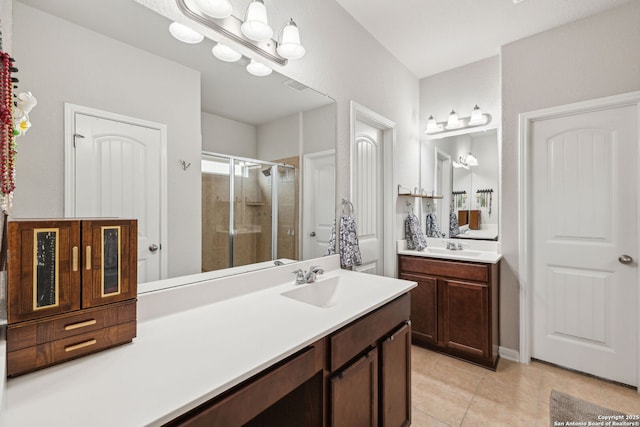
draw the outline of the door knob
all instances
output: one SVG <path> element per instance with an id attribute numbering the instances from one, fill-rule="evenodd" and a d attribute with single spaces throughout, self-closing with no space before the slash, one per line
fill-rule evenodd
<path id="1" fill-rule="evenodd" d="M 155 244 L 151 244 L 149 247 L 149 251 L 153 253 L 154 252 L 155 252 L 159 249 L 157 245 Z"/>
<path id="2" fill-rule="evenodd" d="M 631 256 L 623 254 L 618 259 L 619 262 L 623 264 L 629 264 L 633 262 L 633 258 Z"/>
<path id="3" fill-rule="evenodd" d="M 311 237 L 315 237 L 316 235 L 315 231 L 312 231 L 310 234 Z"/>

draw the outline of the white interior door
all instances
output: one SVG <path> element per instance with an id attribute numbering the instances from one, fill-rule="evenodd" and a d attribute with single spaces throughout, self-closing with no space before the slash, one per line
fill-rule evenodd
<path id="1" fill-rule="evenodd" d="M 303 259 L 310 259 L 324 256 L 326 254 L 332 226 L 335 218 L 335 150 L 328 150 L 322 152 L 305 155 L 304 160 L 304 193 L 304 197 L 303 240 Z"/>
<path id="2" fill-rule="evenodd" d="M 75 113 L 74 143 L 75 149 L 75 198 L 74 215 L 78 217 L 111 217 L 132 218 L 138 220 L 138 283 L 160 279 L 160 223 L 161 205 L 160 201 L 162 176 L 161 175 L 161 135 L 160 130 L 83 114 Z"/>
<path id="3" fill-rule="evenodd" d="M 383 138 L 382 131 L 370 125 L 360 121 L 355 122 L 355 144 L 353 152 L 354 157 L 352 164 L 354 169 L 353 174 L 355 178 L 352 184 L 353 188 L 352 201 L 354 205 L 360 251 L 362 256 L 362 265 L 355 267 L 357 271 L 381 275 L 383 274 L 383 184 L 383 149 L 382 144 Z"/>
<path id="4" fill-rule="evenodd" d="M 638 278 L 637 274 L 638 196 L 638 112 L 636 106 L 626 106 L 535 121 L 532 126 L 532 201 L 531 215 L 533 304 L 532 357 L 631 385 L 637 385 L 637 330 Z M 634 260 L 623 264 L 625 254 Z"/>

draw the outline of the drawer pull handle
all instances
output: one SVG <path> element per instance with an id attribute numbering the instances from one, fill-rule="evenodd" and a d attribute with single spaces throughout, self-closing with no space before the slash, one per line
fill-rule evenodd
<path id="1" fill-rule="evenodd" d="M 78 344 L 66 347 L 65 348 L 65 352 L 70 352 L 76 350 L 93 345 L 97 343 L 96 339 L 92 339 Z"/>
<path id="2" fill-rule="evenodd" d="M 88 326 L 96 324 L 98 322 L 94 319 L 89 320 L 65 326 L 64 331 L 68 331 Z"/>
<path id="3" fill-rule="evenodd" d="M 75 245 L 72 249 L 72 271 L 76 272 L 77 270 L 78 272 L 78 247 L 76 246 Z"/>
<path id="4" fill-rule="evenodd" d="M 91 256 L 92 250 L 91 246 L 86 246 L 85 253 L 85 269 L 87 270 L 91 270 L 92 266 Z"/>

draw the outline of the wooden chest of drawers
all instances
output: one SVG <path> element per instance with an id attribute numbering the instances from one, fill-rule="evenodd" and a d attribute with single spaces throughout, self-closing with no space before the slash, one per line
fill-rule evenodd
<path id="1" fill-rule="evenodd" d="M 120 219 L 57 219 L 53 220 L 21 220 L 8 222 L 8 287 L 7 376 L 15 376 L 131 341 L 136 335 L 137 258 L 137 221 Z"/>

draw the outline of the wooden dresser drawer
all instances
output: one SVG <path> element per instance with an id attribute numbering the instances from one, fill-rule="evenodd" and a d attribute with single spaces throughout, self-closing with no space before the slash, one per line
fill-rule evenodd
<path id="1" fill-rule="evenodd" d="M 399 258 L 399 271 L 403 272 L 409 272 L 440 276 L 452 278 L 470 280 L 482 282 L 487 282 L 489 278 L 490 265 L 485 264 L 447 260 L 439 260 L 430 258 L 406 256 L 401 255 Z"/>
<path id="2" fill-rule="evenodd" d="M 49 318 L 15 324 L 10 324 L 7 330 L 7 348 L 9 352 L 66 338 L 136 320 L 136 299 L 93 309 L 89 309 L 50 317 Z"/>
<path id="3" fill-rule="evenodd" d="M 7 353 L 7 376 L 15 376 L 89 354 L 132 341 L 136 334 L 136 320 L 89 332 L 36 345 Z"/>
<path id="4" fill-rule="evenodd" d="M 410 318 L 410 296 L 408 293 L 400 297 L 333 334 L 330 338 L 330 371 L 333 372 L 360 354 L 382 337 Z"/>

